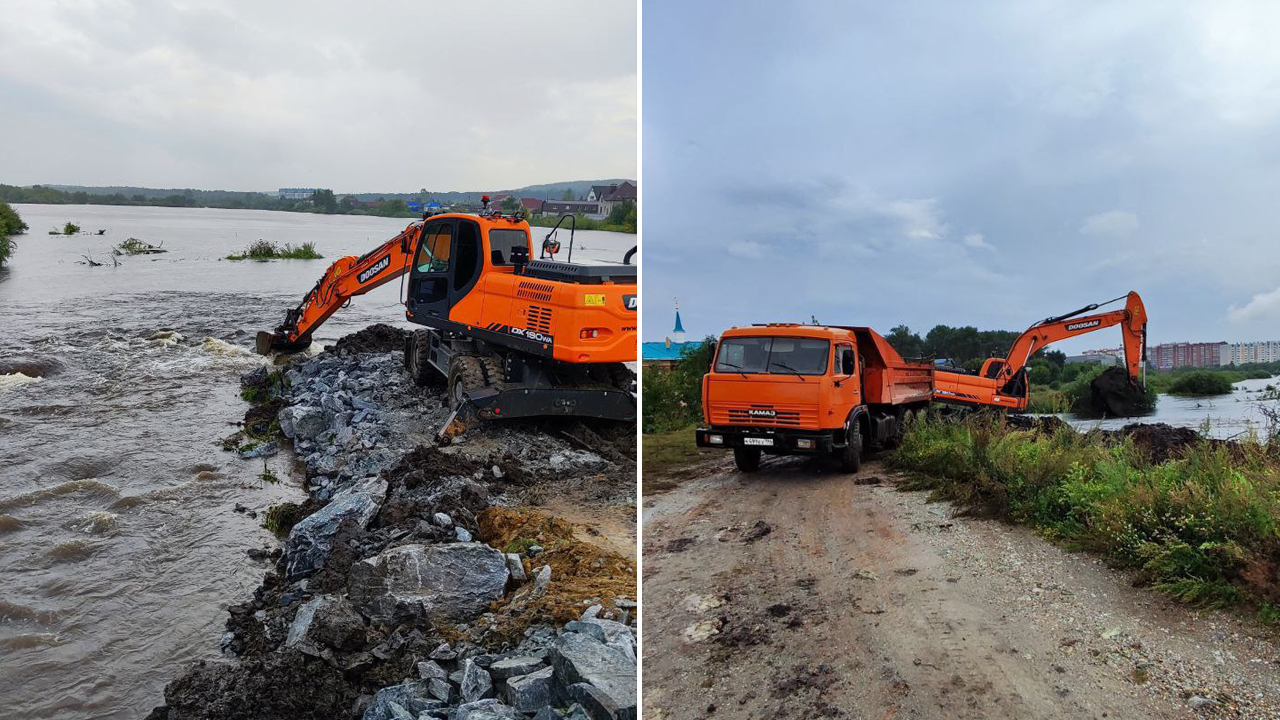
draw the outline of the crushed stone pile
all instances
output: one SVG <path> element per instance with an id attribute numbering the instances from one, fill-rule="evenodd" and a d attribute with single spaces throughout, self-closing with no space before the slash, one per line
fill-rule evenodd
<path id="1" fill-rule="evenodd" d="M 528 495 L 555 488 L 604 487 L 603 494 L 634 497 L 634 426 L 584 425 L 570 421 L 482 424 L 443 447 L 434 444 L 435 430 L 449 415 L 438 390 L 416 387 L 404 372 L 395 328 L 376 326 L 339 341 L 333 351 L 292 362 L 272 382 L 258 370 L 241 381 L 271 395 L 251 416 L 258 425 L 274 422 L 305 468 L 308 501 L 272 507 L 266 514 L 284 539 L 278 550 L 250 553 L 270 565 L 252 598 L 230 606 L 220 660 L 200 662 L 165 688 L 165 704 L 152 711 L 151 720 L 357 718 L 368 720 L 457 720 L 526 719 L 617 720 L 636 717 L 636 570 L 633 562 L 579 537 L 579 528 L 521 504 Z"/>

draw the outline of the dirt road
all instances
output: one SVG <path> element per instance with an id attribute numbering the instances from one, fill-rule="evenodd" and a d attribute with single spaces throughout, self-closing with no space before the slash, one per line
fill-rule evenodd
<path id="1" fill-rule="evenodd" d="M 800 459 L 774 459 L 753 475 L 742 475 L 720 459 L 701 477 L 646 500 L 644 514 L 644 707 L 646 720 L 690 720 L 704 718 L 1018 718 L 1279 718 L 1280 714 L 1280 644 L 1261 627 L 1220 613 L 1176 606 L 1088 556 L 1064 552 L 1025 530 L 991 521 L 954 517 L 954 508 L 893 487 L 898 478 L 874 461 L 855 478 Z"/>

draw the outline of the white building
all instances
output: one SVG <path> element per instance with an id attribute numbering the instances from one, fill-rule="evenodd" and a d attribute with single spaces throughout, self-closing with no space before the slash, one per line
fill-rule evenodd
<path id="1" fill-rule="evenodd" d="M 1280 341 L 1256 341 L 1254 342 L 1231 343 L 1226 354 L 1229 358 L 1230 364 L 1237 365 L 1252 363 L 1267 363 L 1280 361 Z"/>

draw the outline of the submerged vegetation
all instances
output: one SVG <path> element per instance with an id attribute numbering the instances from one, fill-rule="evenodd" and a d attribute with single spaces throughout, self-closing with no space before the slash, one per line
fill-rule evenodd
<path id="1" fill-rule="evenodd" d="M 157 254 L 168 252 L 160 245 L 152 245 L 136 238 L 131 237 L 113 248 L 112 255 L 124 255 Z"/>
<path id="2" fill-rule="evenodd" d="M 246 260 L 301 259 L 321 259 L 324 257 L 316 249 L 314 243 L 306 242 L 296 246 L 287 243 L 279 244 L 269 241 L 260 239 L 247 247 L 239 254 L 230 255 L 225 258 L 233 261 Z"/>
<path id="3" fill-rule="evenodd" d="M 1194 372 L 1181 375 L 1172 381 L 1165 392 L 1173 395 L 1190 396 L 1207 396 L 1229 394 L 1232 390 L 1232 379 L 1222 373 L 1204 372 Z"/>
<path id="4" fill-rule="evenodd" d="M 0 266 L 4 265 L 11 256 L 17 244 L 12 240 L 12 236 L 23 234 L 28 230 L 28 225 L 23 221 L 17 212 L 4 201 L 0 201 Z"/>
<path id="5" fill-rule="evenodd" d="M 957 422 L 926 414 L 911 425 L 900 447 L 889 458 L 890 465 L 913 474 L 915 487 L 934 490 L 937 496 L 1020 523 L 1071 548 L 1096 552 L 1117 566 L 1136 569 L 1146 584 L 1181 601 L 1204 606 L 1226 606 L 1246 602 L 1259 606 L 1259 614 L 1273 613 L 1280 600 L 1280 454 L 1255 439 L 1236 444 L 1200 439 L 1178 450 L 1136 444 L 1133 438 L 1079 433 L 1065 426 L 1050 430 L 1013 429 L 997 416 L 975 415 Z"/>

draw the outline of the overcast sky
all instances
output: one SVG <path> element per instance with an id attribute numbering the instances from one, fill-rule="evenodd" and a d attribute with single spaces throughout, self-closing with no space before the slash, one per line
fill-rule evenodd
<path id="1" fill-rule="evenodd" d="M 513 1 L 376 3 L 125 0 L 6 0 L 0 25 L 0 182 L 272 190 L 281 186 L 320 186 L 342 191 L 474 190 L 505 189 L 534 183 L 637 176 L 637 22 L 635 1 L 558 0 L 551 4 Z"/>
<path id="2" fill-rule="evenodd" d="M 1280 339 L 1280 42 L 1280 4 L 1230 2 L 1173 4 L 1166 2 L 816 2 L 796 3 L 645 0 L 643 91 L 645 340 L 660 340 L 670 331 L 672 298 L 679 296 L 685 326 L 694 337 L 751 322 L 817 320 L 833 324 L 867 324 L 885 332 L 901 322 L 922 333 L 937 323 L 1020 330 L 1038 319 L 1138 290 L 1147 302 L 1152 342 Z M 1120 345 L 1115 329 L 1063 344 L 1068 351 Z"/>

